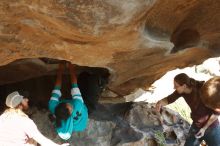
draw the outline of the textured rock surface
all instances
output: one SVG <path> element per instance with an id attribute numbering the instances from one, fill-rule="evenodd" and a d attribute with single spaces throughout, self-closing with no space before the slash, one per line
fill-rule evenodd
<path id="1" fill-rule="evenodd" d="M 99 110 L 93 113 L 89 117 L 89 123 L 87 129 L 83 132 L 77 133 L 73 133 L 71 139 L 67 141 L 73 146 L 138 146 L 156 146 L 159 144 L 163 144 L 167 146 L 179 146 L 184 144 L 185 140 L 186 134 L 189 128 L 189 124 L 185 121 L 176 113 L 165 108 L 161 114 L 156 112 L 151 104 L 143 103 L 125 103 L 121 104 L 110 104 L 100 105 Z M 44 110 L 31 109 L 31 118 L 35 121 L 42 133 L 49 137 L 57 142 L 63 142 L 56 134 L 53 127 L 52 123 L 49 121 L 47 116 L 48 112 Z"/>
<path id="2" fill-rule="evenodd" d="M 95 0 L 91 1 L 83 0 L 34 0 L 30 1 L 22 0 L 1 0 L 0 5 L 0 59 L 1 65 L 5 65 L 18 59 L 43 57 L 69 61 L 80 66 L 101 67 L 108 69 L 111 74 L 111 81 L 108 86 L 112 91 L 116 92 L 121 96 L 127 95 L 138 88 L 146 89 L 154 81 L 160 77 L 167 71 L 175 68 L 188 66 L 199 63 L 206 58 L 218 55 L 220 32 L 220 0 L 165 0 L 119 0 Z M 32 66 L 26 66 L 36 71 L 37 69 L 36 77 L 40 71 L 45 75 L 45 66 L 40 68 Z"/>

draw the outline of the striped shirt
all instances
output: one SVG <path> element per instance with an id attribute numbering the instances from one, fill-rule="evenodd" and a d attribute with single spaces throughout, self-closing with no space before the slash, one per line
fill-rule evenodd
<path id="1" fill-rule="evenodd" d="M 71 93 L 72 99 L 70 100 L 60 100 L 61 95 L 60 86 L 55 86 L 54 91 L 53 89 L 52 94 L 49 103 L 49 109 L 53 115 L 55 113 L 55 109 L 58 104 L 61 103 L 65 102 L 70 104 L 73 108 L 73 110 L 70 117 L 65 121 L 61 121 L 61 127 L 56 128 L 56 130 L 58 134 L 62 139 L 67 140 L 71 137 L 73 131 L 74 132 L 81 131 L 85 130 L 86 127 L 88 122 L 88 111 L 86 106 L 85 105 L 83 100 L 79 89 L 77 84 L 72 84 Z"/>

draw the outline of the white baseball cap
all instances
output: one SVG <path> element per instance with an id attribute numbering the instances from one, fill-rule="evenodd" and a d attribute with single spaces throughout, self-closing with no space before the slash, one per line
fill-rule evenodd
<path id="1" fill-rule="evenodd" d="M 11 108 L 15 108 L 16 107 L 22 102 L 23 98 L 24 97 L 17 92 L 19 91 L 15 91 L 11 93 L 7 96 L 6 101 L 6 105 Z"/>

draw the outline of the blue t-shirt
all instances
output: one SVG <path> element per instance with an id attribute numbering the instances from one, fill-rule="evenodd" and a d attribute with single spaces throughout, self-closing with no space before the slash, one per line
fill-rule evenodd
<path id="1" fill-rule="evenodd" d="M 86 106 L 85 105 L 83 100 L 79 89 L 77 85 L 78 84 L 73 84 L 72 87 L 71 91 L 72 99 L 70 100 L 59 100 L 59 99 L 61 96 L 60 86 L 56 86 L 54 90 L 52 91 L 52 95 L 50 100 L 49 103 L 49 109 L 53 114 L 55 113 L 55 109 L 58 104 L 63 102 L 68 103 L 73 107 L 73 110 L 70 117 L 66 120 L 62 120 L 61 123 L 61 127 L 56 128 L 56 130 L 58 134 L 62 139 L 67 140 L 71 137 L 72 133 L 73 132 L 82 131 L 86 129 L 88 121 L 88 111 Z"/>

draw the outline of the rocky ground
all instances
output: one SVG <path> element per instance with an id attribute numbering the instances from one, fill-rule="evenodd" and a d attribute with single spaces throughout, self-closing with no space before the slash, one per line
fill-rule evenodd
<path id="1" fill-rule="evenodd" d="M 97 110 L 89 115 L 89 121 L 87 129 L 83 132 L 75 133 L 74 132 L 70 140 L 68 140 L 71 146 L 155 146 L 159 145 L 174 146 L 179 146 L 184 144 L 185 138 L 189 128 L 189 124 L 184 120 L 176 113 L 169 109 L 165 108 L 160 113 L 156 112 L 154 108 L 154 104 L 140 102 L 138 103 L 107 104 L 97 105 Z M 38 127 L 43 134 L 50 138 L 59 143 L 63 142 L 56 134 L 52 124 L 48 118 L 48 110 L 42 109 L 32 108 L 30 112 L 31 113 L 31 117 L 36 123 Z"/>

